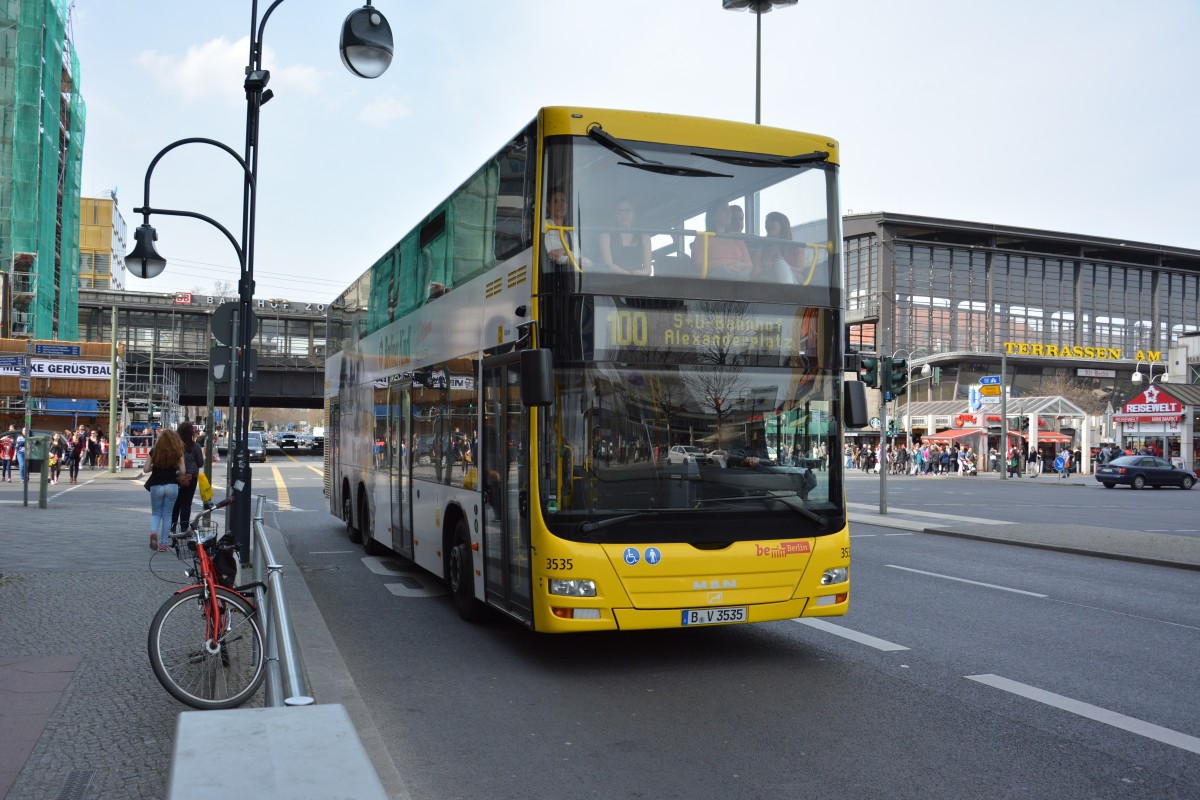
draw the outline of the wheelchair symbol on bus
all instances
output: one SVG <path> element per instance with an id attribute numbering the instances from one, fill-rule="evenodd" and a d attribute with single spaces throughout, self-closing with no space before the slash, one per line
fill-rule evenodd
<path id="1" fill-rule="evenodd" d="M 630 547 L 624 550 L 623 554 L 623 558 L 626 564 L 632 566 L 638 563 L 640 559 L 640 553 L 636 548 Z"/>

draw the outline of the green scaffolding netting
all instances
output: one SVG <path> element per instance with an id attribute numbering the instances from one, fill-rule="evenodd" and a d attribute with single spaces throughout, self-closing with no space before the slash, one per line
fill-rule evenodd
<path id="1" fill-rule="evenodd" d="M 0 0 L 0 235 L 0 270 L 13 271 L 12 333 L 44 339 L 76 339 L 78 332 L 79 207 L 85 108 L 79 89 L 80 66 L 68 33 L 68 0 Z"/>

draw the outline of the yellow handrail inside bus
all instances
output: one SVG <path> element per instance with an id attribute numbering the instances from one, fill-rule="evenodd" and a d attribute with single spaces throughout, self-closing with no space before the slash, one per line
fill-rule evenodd
<path id="1" fill-rule="evenodd" d="M 712 231 L 696 231 L 697 238 L 703 237 L 702 251 L 703 255 L 701 267 L 701 275 L 702 279 L 707 277 L 708 267 L 709 239 L 716 234 Z"/>
<path id="2" fill-rule="evenodd" d="M 548 219 L 543 222 L 543 234 L 551 232 L 558 232 L 561 244 L 570 262 L 576 271 L 580 273 L 583 271 L 571 249 L 570 243 L 568 237 L 564 234 L 575 231 L 573 226 L 564 226 L 552 225 Z"/>
<path id="3" fill-rule="evenodd" d="M 824 250 L 831 255 L 833 251 L 833 243 L 829 241 L 815 244 L 809 243 L 805 246 L 812 251 L 812 262 L 807 276 L 802 285 L 808 285 L 813 278 L 820 251 Z"/>

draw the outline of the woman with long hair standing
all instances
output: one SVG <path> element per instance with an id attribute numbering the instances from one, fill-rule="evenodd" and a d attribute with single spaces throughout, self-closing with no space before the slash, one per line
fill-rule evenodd
<path id="1" fill-rule="evenodd" d="M 185 471 L 183 444 L 174 430 L 164 430 L 152 449 L 142 472 L 151 473 L 145 484 L 151 496 L 150 549 L 162 551 L 169 549 L 164 535 L 179 491 L 178 476 Z"/>

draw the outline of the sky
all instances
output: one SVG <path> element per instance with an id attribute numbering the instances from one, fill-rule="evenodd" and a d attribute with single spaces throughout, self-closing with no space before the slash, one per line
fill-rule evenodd
<path id="1" fill-rule="evenodd" d="M 832 137 L 840 142 L 842 213 L 889 211 L 1099 236 L 1200 250 L 1200 47 L 1200 3 L 1195 0 L 853 0 L 801 0 L 762 16 L 762 123 Z M 754 122 L 756 21 L 752 13 L 726 11 L 712 0 L 374 0 L 393 28 L 397 52 L 389 70 L 375 81 L 355 78 L 341 64 L 337 46 L 342 20 L 358 6 L 351 0 L 288 0 L 271 15 L 263 39 L 274 98 L 262 108 L 255 278 L 257 298 L 329 303 L 547 104 L 655 111 Z M 73 0 L 72 26 L 87 113 L 82 190 L 87 197 L 115 190 L 130 236 L 141 220 L 146 168 L 159 149 L 181 137 L 209 137 L 242 152 L 245 139 L 244 67 L 247 63 L 251 0 Z M 240 226 L 242 174 L 234 159 L 214 148 L 192 144 L 173 150 L 155 167 L 151 205 L 204 213 L 236 233 Z M 154 292 L 236 290 L 238 271 L 235 250 L 215 228 L 191 219 L 154 216 L 167 271 L 151 281 L 128 277 L 127 289 Z"/>

